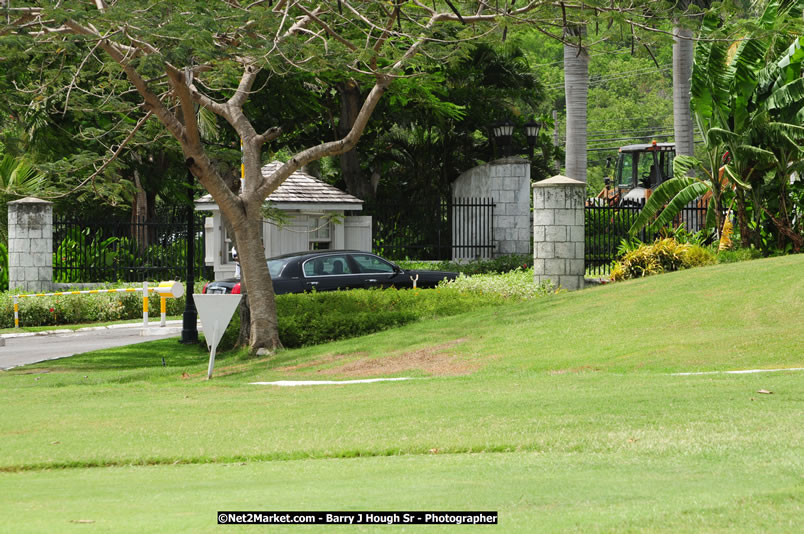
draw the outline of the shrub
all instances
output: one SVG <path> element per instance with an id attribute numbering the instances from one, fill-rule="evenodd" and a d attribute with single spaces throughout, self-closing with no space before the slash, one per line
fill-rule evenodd
<path id="1" fill-rule="evenodd" d="M 9 279 L 8 270 L 9 266 L 8 255 L 8 251 L 6 245 L 0 241 L 0 291 L 4 291 L 8 289 L 9 285 Z"/>
<path id="2" fill-rule="evenodd" d="M 698 245 L 692 245 L 688 250 L 684 257 L 684 268 L 691 268 L 715 264 L 718 260 L 717 255 L 708 248 Z"/>
<path id="3" fill-rule="evenodd" d="M 525 270 L 518 268 L 509 272 L 498 275 L 487 275 L 481 274 L 468 277 L 463 274 L 453 281 L 443 281 L 439 286 L 464 292 L 471 292 L 483 295 L 495 295 L 510 299 L 528 299 L 554 293 L 557 289 L 548 281 L 536 286 L 533 280 L 533 273 L 532 269 Z"/>
<path id="4" fill-rule="evenodd" d="M 399 290 L 391 288 L 383 290 L 375 289 L 281 295 L 277 297 L 277 310 L 280 341 L 286 348 L 317 344 L 339 339 L 354 337 L 403 325 L 420 319 L 448 316 L 478 308 L 502 303 L 504 299 L 500 297 L 488 298 L 440 288 L 425 290 Z"/>
<path id="5" fill-rule="evenodd" d="M 716 263 L 716 257 L 711 251 L 701 246 L 684 243 L 680 243 L 673 238 L 664 238 L 656 241 L 652 244 L 643 244 L 637 247 L 626 251 L 613 266 L 611 273 L 611 279 L 616 281 L 647 276 L 694 267 Z"/>
<path id="6" fill-rule="evenodd" d="M 751 248 L 741 248 L 737 249 L 731 249 L 723 250 L 717 253 L 717 263 L 732 263 L 757 259 L 762 257 L 762 253 L 760 250 Z"/>
<path id="7" fill-rule="evenodd" d="M 25 326 L 52 326 L 99 322 L 110 322 L 142 318 L 143 307 L 141 291 L 134 293 L 112 293 L 69 295 L 41 297 L 27 297 L 19 299 L 19 307 L 20 325 Z M 10 328 L 14 326 L 13 315 L 13 295 L 7 292 L 0 295 L 0 328 Z M 177 299 L 172 298 L 166 299 L 166 310 L 168 315 L 181 315 L 185 305 L 185 297 Z M 158 320 L 160 313 L 160 299 L 152 294 L 149 300 L 149 315 L 152 320 Z M 200 292 L 202 281 L 196 285 L 196 292 Z"/>
<path id="8" fill-rule="evenodd" d="M 443 283 L 438 288 L 422 290 L 372 289 L 280 295 L 276 298 L 279 334 L 282 345 L 288 348 L 311 345 L 363 335 L 407 324 L 418 320 L 449 316 L 485 307 L 500 305 L 508 300 L 528 298 L 553 292 L 551 287 L 534 285 L 532 271 L 520 270 L 501 275 L 481 275 L 469 278 L 462 275 L 457 282 Z M 225 350 L 234 346 L 239 328 L 239 314 L 236 313 L 218 349 Z"/>
<path id="9" fill-rule="evenodd" d="M 461 273 L 468 275 L 485 274 L 500 274 L 512 271 L 518 269 L 527 269 L 532 268 L 533 263 L 533 259 L 532 255 L 507 255 L 491 259 L 481 259 L 464 262 L 443 261 L 439 262 L 420 262 L 407 260 L 396 262 L 402 267 L 408 269 L 421 269 L 440 270 Z"/>

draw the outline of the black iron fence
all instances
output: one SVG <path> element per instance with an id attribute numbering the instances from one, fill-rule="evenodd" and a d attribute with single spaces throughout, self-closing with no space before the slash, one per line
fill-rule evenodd
<path id="1" fill-rule="evenodd" d="M 470 258 L 479 257 L 491 257 L 494 247 L 493 223 L 494 203 L 491 198 L 467 198 L 445 199 L 436 198 L 428 201 L 405 204 L 378 204 L 368 209 L 366 213 L 372 215 L 373 251 L 390 259 L 449 260 L 454 256 Z"/>
<path id="2" fill-rule="evenodd" d="M 644 206 L 644 203 L 633 203 L 626 206 L 598 206 L 586 205 L 585 210 L 585 263 L 586 273 L 592 275 L 600 275 L 607 274 L 611 263 L 616 259 L 618 248 L 623 240 L 628 239 L 628 232 Z M 685 229 L 690 232 L 697 232 L 705 227 L 706 208 L 690 205 L 683 208 L 681 212 L 673 222 L 673 226 L 677 228 L 683 223 Z M 654 232 L 643 230 L 635 236 L 642 242 L 651 242 L 660 236 L 659 231 Z"/>
<path id="3" fill-rule="evenodd" d="M 115 282 L 138 282 L 146 280 L 177 280 L 186 278 L 187 248 L 187 220 L 180 217 L 168 220 L 130 220 L 120 221 L 98 220 L 80 220 L 69 218 L 55 218 L 53 225 L 53 281 L 59 283 Z M 204 264 L 204 253 L 203 218 L 197 216 L 195 223 L 196 228 L 194 257 L 192 261 L 196 278 L 209 278 L 211 274 Z"/>

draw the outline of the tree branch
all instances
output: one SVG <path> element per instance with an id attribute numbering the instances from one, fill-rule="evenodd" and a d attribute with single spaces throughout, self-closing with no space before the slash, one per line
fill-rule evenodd
<path id="1" fill-rule="evenodd" d="M 358 51 L 357 46 L 344 38 L 338 33 L 335 31 L 314 13 L 309 11 L 304 6 L 298 5 L 296 6 L 310 18 L 310 19 L 318 24 L 328 34 L 354 52 Z"/>
<path id="2" fill-rule="evenodd" d="M 279 137 L 283 132 L 281 127 L 272 127 L 267 130 L 262 134 L 258 135 L 254 140 L 261 145 L 269 142 Z"/>
<path id="3" fill-rule="evenodd" d="M 250 62 L 246 62 L 244 65 L 244 71 L 237 89 L 236 89 L 234 94 L 229 100 L 226 105 L 229 107 L 236 107 L 241 108 L 244 104 L 250 95 L 252 87 L 260 70 L 260 69 Z"/>
<path id="4" fill-rule="evenodd" d="M 184 137 L 186 142 L 194 147 L 200 147 L 201 142 L 194 105 L 194 100 L 189 87 L 192 82 L 190 76 L 189 72 L 185 74 L 177 69 L 169 63 L 165 62 L 165 70 L 174 93 L 178 97 L 182 112 L 185 133 Z"/>

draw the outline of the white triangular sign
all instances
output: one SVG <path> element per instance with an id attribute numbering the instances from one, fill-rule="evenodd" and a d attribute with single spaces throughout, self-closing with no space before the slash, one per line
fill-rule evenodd
<path id="1" fill-rule="evenodd" d="M 205 337 L 209 350 L 216 348 L 222 337 L 241 299 L 242 295 L 238 294 L 192 294 L 198 314 L 202 324 Z"/>

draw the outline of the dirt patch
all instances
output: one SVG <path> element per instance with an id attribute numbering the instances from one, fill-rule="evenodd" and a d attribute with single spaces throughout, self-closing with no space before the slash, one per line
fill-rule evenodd
<path id="1" fill-rule="evenodd" d="M 451 352 L 454 348 L 468 339 L 459 339 L 450 342 L 413 351 L 405 352 L 377 358 L 360 357 L 355 360 L 350 360 L 342 365 L 319 370 L 316 374 L 356 377 L 363 377 L 387 375 L 413 371 L 420 371 L 433 376 L 455 376 L 469 374 L 476 371 L 482 367 L 481 362 L 468 360 Z"/>
<path id="2" fill-rule="evenodd" d="M 311 362 L 306 362 L 290 366 L 278 367 L 276 370 L 281 372 L 288 373 L 296 372 L 327 365 L 346 359 L 357 357 L 365 356 L 368 354 L 364 352 L 357 352 L 359 353 L 341 354 L 333 354 Z"/>

